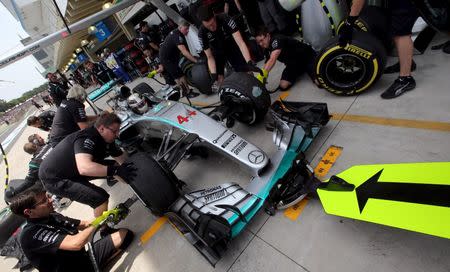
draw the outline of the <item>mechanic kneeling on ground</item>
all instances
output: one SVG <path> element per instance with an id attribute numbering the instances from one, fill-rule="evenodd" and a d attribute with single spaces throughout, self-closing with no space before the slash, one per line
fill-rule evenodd
<path id="1" fill-rule="evenodd" d="M 59 108 L 57 110 L 52 124 L 52 128 L 51 132 L 49 136 L 49 143 L 54 147 L 68 135 L 79 130 L 84 129 L 88 127 L 90 122 L 94 121 L 98 117 L 94 116 L 87 116 L 85 110 L 84 102 L 86 98 L 86 94 L 84 89 L 80 85 L 75 85 L 70 88 L 67 95 L 67 99 L 62 101 Z"/>
<path id="2" fill-rule="evenodd" d="M 78 271 L 94 271 L 94 267 L 88 254 L 84 247 L 89 242 L 92 235 L 98 226 L 93 225 L 88 221 L 82 221 L 64 216 L 55 212 L 51 200 L 44 191 L 38 189 L 34 189 L 23 193 L 14 198 L 10 203 L 10 207 L 13 213 L 27 218 L 27 223 L 21 233 L 19 240 L 26 257 L 30 260 L 31 264 L 41 272 L 48 271 L 59 271 L 63 272 Z M 95 259 L 101 269 L 114 257 L 129 246 L 133 238 L 133 233 L 127 229 L 120 229 L 115 232 L 100 239 L 93 244 Z"/>
<path id="3" fill-rule="evenodd" d="M 190 26 L 188 22 L 184 21 L 179 24 L 178 29 L 171 31 L 164 41 L 161 45 L 159 53 L 159 57 L 162 65 L 164 69 L 176 82 L 183 92 L 183 95 L 186 95 L 190 93 L 189 87 L 185 77 L 181 69 L 178 65 L 182 56 L 183 56 L 195 64 L 198 60 L 190 53 L 188 47 L 185 37 L 188 34 Z"/>
<path id="4" fill-rule="evenodd" d="M 37 116 L 32 116 L 28 117 L 27 122 L 27 126 L 32 126 L 48 132 L 52 127 L 52 123 L 55 116 L 55 111 L 49 110 L 47 110 Z"/>
<path id="5" fill-rule="evenodd" d="M 198 19 L 202 21 L 202 25 L 199 31 L 198 35 L 204 51 L 207 57 L 208 65 L 209 70 L 214 81 L 213 89 L 222 83 L 224 76 L 225 63 L 228 61 L 236 72 L 247 72 L 256 70 L 255 65 L 252 60 L 247 46 L 243 39 L 236 22 L 225 14 L 215 15 L 214 14 L 211 9 L 206 6 L 201 6 L 198 11 Z"/>
<path id="6" fill-rule="evenodd" d="M 108 209 L 108 202 L 109 194 L 103 189 L 89 182 L 90 179 L 96 177 L 119 176 L 126 182 L 133 178 L 136 174 L 136 169 L 132 163 L 124 163 L 126 156 L 114 142 L 119 134 L 120 125 L 121 121 L 118 116 L 112 113 L 104 112 L 97 119 L 94 126 L 71 134 L 61 141 L 43 161 L 40 167 L 39 176 L 45 187 L 50 193 L 76 201 L 88 205 L 94 209 L 94 216 L 97 217 Z M 110 154 L 120 166 L 109 160 L 103 160 Z"/>
<path id="7" fill-rule="evenodd" d="M 271 34 L 264 26 L 256 32 L 256 41 L 265 51 L 266 57 L 266 61 L 262 70 L 262 74 L 257 75 L 257 78 L 263 83 L 267 80 L 269 72 L 272 70 L 277 60 L 285 64 L 285 68 L 282 73 L 280 83 L 277 90 L 286 91 L 291 87 L 302 74 L 306 72 L 313 80 L 313 65 L 316 54 L 311 46 L 292 38 L 277 34 Z"/>

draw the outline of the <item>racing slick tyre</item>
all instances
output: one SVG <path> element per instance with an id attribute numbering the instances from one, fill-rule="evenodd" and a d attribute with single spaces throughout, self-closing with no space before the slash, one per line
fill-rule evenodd
<path id="1" fill-rule="evenodd" d="M 25 222 L 25 218 L 22 217 L 14 214 L 12 212 L 9 208 L 5 208 L 0 211 L 0 248 L 4 247 L 3 246 L 10 237 L 17 229 L 19 226 Z"/>
<path id="2" fill-rule="evenodd" d="M 232 115 L 235 119 L 246 124 L 251 125 L 263 119 L 271 104 L 270 96 L 265 86 L 252 75 L 241 72 L 236 72 L 225 78 L 219 91 L 219 97 L 222 104 L 232 107 L 240 107 L 242 110 L 236 112 Z"/>
<path id="3" fill-rule="evenodd" d="M 418 10 L 421 16 L 426 22 L 429 25 L 440 31 L 448 33 L 450 32 L 450 0 L 414 0 L 412 1 Z"/>
<path id="4" fill-rule="evenodd" d="M 357 95 L 371 87 L 379 78 L 382 74 L 386 63 L 386 51 L 381 42 L 370 34 L 365 32 L 354 32 L 352 43 L 342 47 L 338 45 L 338 37 L 332 38 L 318 55 L 314 67 L 314 72 L 321 87 L 334 94 L 344 96 Z"/>
<path id="5" fill-rule="evenodd" d="M 176 186 L 177 182 L 179 182 L 173 172 L 165 168 L 148 154 L 141 152 L 137 152 L 132 154 L 127 158 L 127 162 L 132 162 L 137 169 L 136 176 L 129 183 L 133 190 L 143 203 L 144 205 L 150 209 L 152 213 L 158 216 L 163 215 L 179 196 L 179 192 Z"/>
<path id="6" fill-rule="evenodd" d="M 148 83 L 143 82 L 139 84 L 132 89 L 133 92 L 137 93 L 142 95 L 147 93 L 154 94 L 155 92 L 152 87 L 147 84 Z"/>
<path id="7" fill-rule="evenodd" d="M 206 62 L 193 63 L 186 59 L 181 65 L 181 69 L 186 77 L 188 84 L 196 88 L 203 94 L 208 95 L 213 93 L 211 88 L 213 81 L 209 73 L 208 67 Z"/>

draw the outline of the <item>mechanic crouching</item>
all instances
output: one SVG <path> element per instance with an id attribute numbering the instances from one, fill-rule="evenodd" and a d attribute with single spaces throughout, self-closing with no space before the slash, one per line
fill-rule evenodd
<path id="1" fill-rule="evenodd" d="M 255 38 L 259 46 L 261 46 L 265 51 L 266 57 L 266 61 L 262 70 L 262 74 L 260 74 L 256 77 L 263 83 L 267 80 L 269 72 L 272 70 L 277 60 L 285 64 L 285 68 L 282 73 L 281 79 L 277 90 L 286 91 L 291 87 L 302 74 L 306 72 L 314 80 L 313 67 L 316 54 L 310 45 L 304 43 L 292 38 L 276 34 L 271 34 L 264 26 L 257 31 Z"/>
<path id="2" fill-rule="evenodd" d="M 89 182 L 90 179 L 110 176 L 118 176 L 127 182 L 134 177 L 136 169 L 132 163 L 124 163 L 126 156 L 114 142 L 119 134 L 120 125 L 121 121 L 118 116 L 112 113 L 105 112 L 100 115 L 93 126 L 83 130 L 72 133 L 62 140 L 43 161 L 39 170 L 39 177 L 48 191 L 53 194 L 88 205 L 94 209 L 94 216 L 97 217 L 108 209 L 108 204 L 109 194 L 103 189 Z M 117 163 L 111 160 L 105 160 L 110 154 Z M 108 231 L 107 227 L 103 231 Z"/>
<path id="3" fill-rule="evenodd" d="M 211 9 L 206 6 L 201 6 L 198 11 L 198 19 L 202 21 L 202 25 L 199 31 L 198 35 L 204 51 L 207 57 L 209 71 L 214 81 L 213 89 L 222 83 L 224 76 L 224 70 L 226 62 L 230 63 L 234 71 L 239 72 L 247 72 L 255 70 L 255 65 L 251 59 L 250 53 L 246 44 L 243 39 L 236 22 L 225 14 L 215 15 L 214 14 Z"/>
<path id="4" fill-rule="evenodd" d="M 37 116 L 29 116 L 27 120 L 27 125 L 30 126 L 35 127 L 48 132 L 52 127 L 52 123 L 55 116 L 55 111 L 49 110 L 43 112 Z"/>
<path id="5" fill-rule="evenodd" d="M 88 127 L 90 122 L 94 121 L 98 116 L 88 116 L 86 115 L 84 103 L 86 99 L 86 94 L 84 89 L 79 85 L 75 85 L 70 88 L 67 95 L 67 99 L 63 100 L 57 110 L 52 124 L 52 129 L 49 136 L 49 142 L 53 148 L 62 140 L 68 135 L 79 130 L 84 129 Z"/>
<path id="6" fill-rule="evenodd" d="M 46 192 L 38 189 L 34 189 L 20 194 L 11 201 L 10 206 L 12 212 L 27 219 L 27 223 L 23 229 L 19 238 L 21 246 L 26 256 L 30 261 L 32 265 L 40 271 L 59 271 L 63 272 L 80 271 L 95 271 L 94 265 L 84 247 L 89 242 L 92 235 L 98 226 L 89 222 L 66 217 L 54 211 L 52 200 L 47 196 Z M 102 268 L 115 256 L 127 247 L 132 242 L 133 234 L 130 230 L 124 229 L 120 229 L 113 233 L 103 237 L 92 245 L 94 254 L 98 267 Z"/>
<path id="7" fill-rule="evenodd" d="M 161 45 L 159 53 L 159 57 L 162 65 L 165 71 L 169 74 L 171 78 L 174 78 L 177 84 L 181 89 L 183 91 L 183 95 L 186 95 L 190 93 L 189 87 L 185 77 L 179 66 L 179 63 L 182 56 L 196 64 L 197 60 L 189 51 L 185 36 L 188 34 L 190 26 L 188 22 L 184 21 L 178 27 L 178 29 L 171 31 L 164 41 Z"/>

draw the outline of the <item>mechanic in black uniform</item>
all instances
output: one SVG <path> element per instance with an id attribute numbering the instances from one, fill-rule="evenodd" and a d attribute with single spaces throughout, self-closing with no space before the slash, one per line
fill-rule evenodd
<path id="1" fill-rule="evenodd" d="M 228 61 L 236 72 L 247 72 L 254 69 L 255 66 L 251 59 L 249 51 L 247 46 L 243 39 L 241 34 L 235 21 L 225 14 L 215 15 L 210 8 L 203 6 L 198 9 L 198 18 L 203 22 L 198 35 L 204 51 L 207 57 L 209 70 L 216 86 L 223 81 L 225 62 Z"/>
<path id="2" fill-rule="evenodd" d="M 5 198 L 11 199 L 17 195 L 22 193 L 29 188 L 37 186 L 40 188 L 43 188 L 38 175 L 40 165 L 43 159 L 51 152 L 52 148 L 49 144 L 42 145 L 28 142 L 24 146 L 24 150 L 33 156 L 28 165 L 28 172 L 25 178 L 24 183 L 19 186 L 21 188 L 9 186 L 5 191 Z"/>
<path id="3" fill-rule="evenodd" d="M 28 117 L 27 121 L 27 125 L 35 127 L 40 129 L 44 131 L 50 131 L 54 117 L 55 117 L 55 111 L 49 110 L 47 110 L 37 116 L 32 116 Z"/>
<path id="4" fill-rule="evenodd" d="M 53 271 L 69 272 L 74 271 L 95 271 L 94 266 L 89 257 L 88 253 L 85 249 L 85 245 L 90 241 L 90 238 L 98 226 L 94 225 L 89 221 L 82 221 L 64 216 L 55 212 L 52 204 L 52 200 L 47 197 L 45 191 L 34 189 L 21 194 L 13 199 L 10 205 L 12 212 L 27 218 L 27 223 L 21 233 L 19 238 L 20 244 L 26 256 L 30 261 L 33 266 L 42 272 Z M 127 229 L 120 229 L 110 235 L 106 235 L 93 244 L 95 260 L 101 270 L 107 263 L 122 250 L 126 249 L 131 244 L 133 237 L 133 233 Z"/>
<path id="5" fill-rule="evenodd" d="M 30 143 L 32 143 L 38 146 L 42 146 L 45 145 L 45 140 L 38 134 L 31 134 L 30 136 L 29 134 L 28 141 Z"/>
<path id="6" fill-rule="evenodd" d="M 415 70 L 415 65 L 413 61 L 413 43 L 411 36 L 413 26 L 418 17 L 418 13 L 411 0 L 387 0 L 388 11 L 390 15 L 390 31 L 395 43 L 398 52 L 399 64 L 398 63 L 385 69 L 385 73 L 392 73 L 399 72 L 399 76 L 387 90 L 380 95 L 385 99 L 391 99 L 399 96 L 408 91 L 412 90 L 416 87 L 416 83 L 414 79 L 411 75 L 411 71 Z M 365 0 L 353 0 L 351 10 L 349 16 L 341 28 L 339 40 L 340 45 L 344 46 L 352 41 L 353 26 L 365 4 Z"/>
<path id="7" fill-rule="evenodd" d="M 49 143 L 54 147 L 62 140 L 68 135 L 76 131 L 84 129 L 88 127 L 90 122 L 94 121 L 96 118 L 96 116 L 87 116 L 85 110 L 84 102 L 86 98 L 86 94 L 84 89 L 80 85 L 75 85 L 68 91 L 67 99 L 62 101 L 59 108 L 57 110 L 53 121 L 52 128 L 51 132 L 49 136 Z"/>
<path id="8" fill-rule="evenodd" d="M 157 74 L 160 74 L 164 79 L 166 84 L 173 86 L 177 84 L 176 83 L 175 81 L 170 75 L 167 71 L 165 71 L 160 61 L 158 54 L 158 52 L 154 50 L 150 47 L 147 47 L 147 48 L 143 50 L 143 53 L 147 62 L 149 67 L 149 71 L 150 71 L 147 77 L 152 78 Z"/>
<path id="9" fill-rule="evenodd" d="M 108 202 L 109 194 L 103 189 L 89 182 L 90 179 L 97 177 L 118 176 L 127 181 L 135 176 L 135 167 L 130 163 L 124 163 L 126 156 L 114 142 L 119 134 L 120 125 L 121 121 L 118 116 L 112 113 L 104 112 L 97 119 L 94 126 L 71 134 L 62 140 L 44 160 L 40 166 L 39 177 L 48 191 L 53 194 L 64 197 L 91 206 L 94 210 L 95 217 L 99 216 L 108 209 Z M 110 154 L 119 165 L 103 160 Z"/>
<path id="10" fill-rule="evenodd" d="M 260 46 L 265 50 L 266 56 L 266 61 L 262 70 L 263 74 L 258 74 L 257 77 L 263 84 L 267 78 L 269 73 L 275 64 L 277 60 L 285 64 L 285 68 L 282 73 L 280 83 L 278 87 L 280 91 L 287 91 L 304 72 L 308 73 L 312 79 L 313 77 L 313 64 L 316 53 L 311 46 L 292 38 L 277 34 L 271 34 L 264 26 L 257 31 L 255 38 L 259 46 Z"/>
<path id="11" fill-rule="evenodd" d="M 57 77 L 56 73 L 47 73 L 46 77 L 49 81 L 49 93 L 52 98 L 53 102 L 57 107 L 60 105 L 61 101 L 65 99 L 69 88 L 69 86 L 67 82 L 60 82 Z"/>
<path id="12" fill-rule="evenodd" d="M 183 90 L 183 94 L 185 95 L 189 93 L 189 89 L 188 84 L 184 75 L 179 65 L 180 59 L 184 57 L 194 63 L 198 60 L 190 53 L 185 37 L 188 34 L 190 25 L 187 21 L 181 22 L 176 30 L 174 30 L 169 34 L 161 45 L 159 53 L 160 60 L 163 67 L 166 72 L 173 78 L 174 78 L 178 86 Z"/>
<path id="13" fill-rule="evenodd" d="M 91 78 L 91 82 L 94 84 L 103 85 L 107 83 L 112 80 L 116 79 L 114 74 L 112 70 L 103 65 L 97 64 L 99 63 L 94 63 L 90 61 L 86 61 L 84 65 L 86 69 L 90 74 Z"/>
<path id="14" fill-rule="evenodd" d="M 160 36 L 159 36 L 157 27 L 153 26 L 149 26 L 147 22 L 142 20 L 139 24 L 139 31 L 137 41 L 139 47 L 143 50 L 148 47 L 150 47 L 154 50 L 159 51 L 160 48 L 159 45 L 161 42 Z"/>

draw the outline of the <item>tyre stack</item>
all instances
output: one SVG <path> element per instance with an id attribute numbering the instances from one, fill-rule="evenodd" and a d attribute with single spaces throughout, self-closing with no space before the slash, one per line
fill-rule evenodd
<path id="1" fill-rule="evenodd" d="M 131 42 L 126 45 L 125 46 L 124 48 L 131 60 L 133 64 L 136 68 L 140 76 L 141 76 L 147 73 L 149 69 L 148 63 L 146 61 L 141 50 L 140 50 Z"/>

